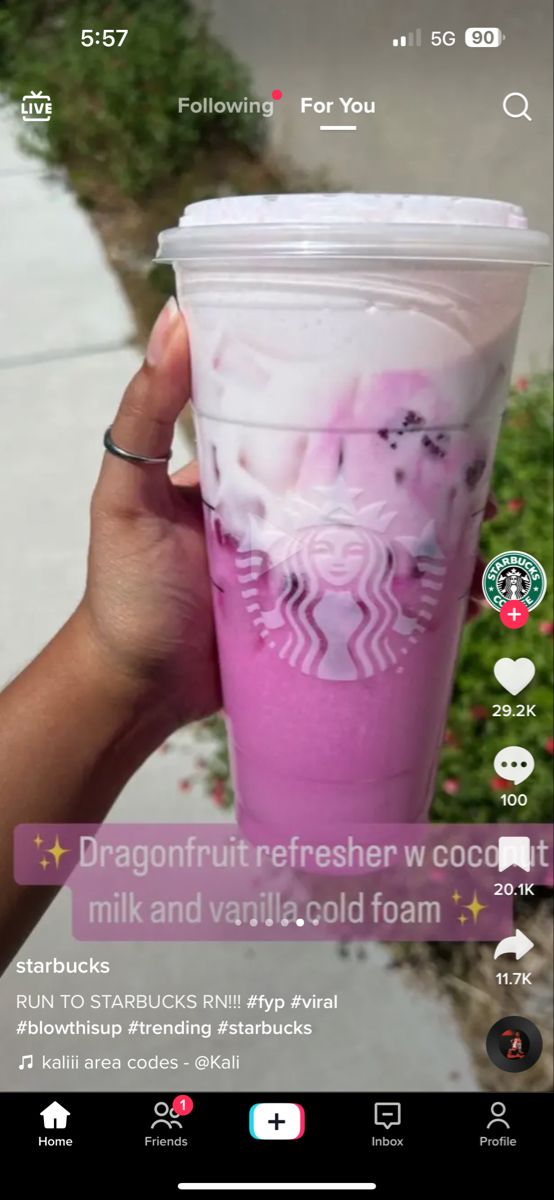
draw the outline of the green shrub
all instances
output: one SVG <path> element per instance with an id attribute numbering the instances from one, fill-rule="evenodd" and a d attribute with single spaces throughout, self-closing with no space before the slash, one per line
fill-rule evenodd
<path id="1" fill-rule="evenodd" d="M 551 695 L 552 647 L 551 592 L 531 615 L 526 627 L 510 634 L 489 606 L 465 628 L 431 816 L 434 820 L 447 822 L 550 821 L 552 798 L 552 707 Z M 500 509 L 496 518 L 482 527 L 481 551 L 486 561 L 503 550 L 515 548 L 532 553 L 541 561 L 553 586 L 552 539 L 552 382 L 549 376 L 537 376 L 514 387 L 504 422 L 496 463 L 493 489 Z M 509 744 L 522 745 L 533 753 L 537 766 L 524 786 L 528 799 L 527 807 L 505 808 L 499 796 L 514 789 L 512 785 L 499 784 L 493 764 L 497 751 Z M 225 725 L 219 716 L 209 722 L 210 736 L 216 736 L 217 750 L 209 765 L 209 781 L 215 801 L 225 807 L 232 803 Z M 531 658 L 537 670 L 533 683 L 514 701 L 497 682 L 492 671 L 496 660 L 503 656 Z M 520 702 L 536 704 L 536 717 L 492 718 L 492 705 Z"/>
<path id="2" fill-rule="evenodd" d="M 26 140 L 49 164 L 65 167 L 80 201 L 97 204 L 103 191 L 104 207 L 120 205 L 121 196 L 144 202 L 141 213 L 152 214 L 144 244 L 151 248 L 153 231 L 168 223 L 183 200 L 214 193 L 214 184 L 193 183 L 195 165 L 201 154 L 219 170 L 218 152 L 235 148 L 255 155 L 262 143 L 265 119 L 247 114 L 217 115 L 178 113 L 178 95 L 235 97 L 249 93 L 249 77 L 212 36 L 186 0 L 157 0 L 153 17 L 151 0 L 5 0 L 0 11 L 0 90 L 17 104 L 26 91 L 42 89 L 53 97 L 52 121 L 27 127 Z M 432 813 L 434 819 L 452 821 L 549 820 L 551 808 L 551 724 L 550 677 L 552 655 L 549 595 L 522 631 L 509 635 L 491 610 L 485 610 L 464 634 Z M 496 463 L 494 489 L 500 506 L 497 519 L 483 528 L 482 547 L 486 559 L 506 548 L 528 550 L 541 560 L 551 581 L 552 476 L 551 379 L 538 375 L 512 393 Z M 492 718 L 492 703 L 510 701 L 492 676 L 496 658 L 512 654 L 529 656 L 536 665 L 536 679 L 523 695 L 538 708 L 536 718 Z M 526 787 L 529 801 L 525 808 L 503 809 L 492 762 L 498 749 L 508 744 L 524 744 L 535 756 L 536 768 Z M 210 764 L 209 776 L 217 803 L 232 804 L 226 736 L 223 721 L 218 716 L 205 725 L 218 748 Z M 128 37 L 121 48 L 82 47 L 82 28 L 129 28 Z M 159 304 L 159 295 L 173 289 L 170 268 L 155 266 L 148 277 L 148 321 Z M 179 193 L 162 217 L 164 196 L 171 196 L 171 185 Z M 266 190 L 264 179 L 255 187 L 249 178 L 246 190 Z M 297 190 L 311 190 L 305 180 Z M 277 190 L 288 190 L 282 180 Z"/>
<path id="3" fill-rule="evenodd" d="M 25 92 L 41 89 L 52 97 L 53 113 L 49 123 L 26 126 L 26 143 L 51 164 L 68 167 L 79 192 L 86 199 L 86 179 L 104 178 L 106 185 L 132 198 L 143 197 L 188 167 L 197 151 L 233 145 L 255 152 L 260 148 L 266 121 L 257 114 L 242 113 L 210 115 L 178 112 L 178 96 L 232 98 L 251 93 L 248 75 L 209 33 L 204 22 L 186 0 L 103 0 L 5 0 L 0 13 L 0 88 L 8 98 L 18 103 Z M 122 47 L 81 46 L 81 29 L 129 29 Z"/>
<path id="4" fill-rule="evenodd" d="M 552 654 L 551 591 L 530 617 L 525 628 L 509 633 L 489 607 L 466 628 L 461 649 L 433 810 L 435 819 L 451 821 L 496 821 L 504 818 L 522 821 L 549 821 L 551 817 L 552 787 L 552 709 L 551 692 Z M 504 550 L 514 548 L 532 553 L 542 562 L 552 588 L 552 378 L 536 376 L 513 390 L 503 427 L 494 474 L 494 491 L 499 507 L 498 517 L 482 527 L 481 550 L 486 561 Z M 493 763 L 497 751 L 509 744 L 525 746 L 535 756 L 535 771 L 522 788 L 501 785 L 496 778 Z M 492 671 L 496 660 L 503 656 L 531 658 L 537 670 L 533 682 L 515 701 L 497 682 Z M 521 701 L 536 704 L 536 717 L 495 718 L 491 716 L 493 703 L 517 705 Z M 514 790 L 527 792 L 528 804 L 523 808 L 503 808 L 500 795 Z M 444 786 L 447 780 L 457 782 L 460 791 L 449 795 Z"/>

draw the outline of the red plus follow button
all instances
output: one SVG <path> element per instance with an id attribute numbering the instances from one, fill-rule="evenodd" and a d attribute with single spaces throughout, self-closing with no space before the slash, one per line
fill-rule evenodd
<path id="1" fill-rule="evenodd" d="M 527 622 L 529 615 L 529 611 L 526 605 L 521 601 L 512 599 L 503 604 L 499 611 L 500 618 L 504 626 L 508 628 L 515 629 L 523 627 Z"/>

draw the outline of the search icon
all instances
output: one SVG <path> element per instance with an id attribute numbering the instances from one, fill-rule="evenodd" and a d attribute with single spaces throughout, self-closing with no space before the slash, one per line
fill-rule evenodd
<path id="1" fill-rule="evenodd" d="M 505 96 L 502 106 L 505 113 L 509 118 L 518 119 L 522 117 L 532 122 L 532 117 L 528 114 L 529 104 L 528 98 L 524 94 L 517 92 L 512 92 Z M 514 100 L 523 102 L 517 105 L 517 111 L 512 111 L 514 104 L 510 107 L 508 103 Z"/>

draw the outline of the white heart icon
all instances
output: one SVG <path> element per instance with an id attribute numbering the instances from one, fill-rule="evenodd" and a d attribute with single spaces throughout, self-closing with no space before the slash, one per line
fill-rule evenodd
<path id="1" fill-rule="evenodd" d="M 535 674 L 535 666 L 531 660 L 524 657 L 514 660 L 507 657 L 498 660 L 494 667 L 494 674 L 498 682 L 511 694 L 515 696 L 523 690 L 532 680 Z"/>

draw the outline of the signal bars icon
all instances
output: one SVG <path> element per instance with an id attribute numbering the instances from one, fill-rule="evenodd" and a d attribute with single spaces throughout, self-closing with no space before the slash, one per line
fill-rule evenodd
<path id="1" fill-rule="evenodd" d="M 419 28 L 414 32 L 410 32 L 406 35 L 403 35 L 397 38 L 392 38 L 392 43 L 394 47 L 420 47 L 422 44 L 422 32 Z"/>

